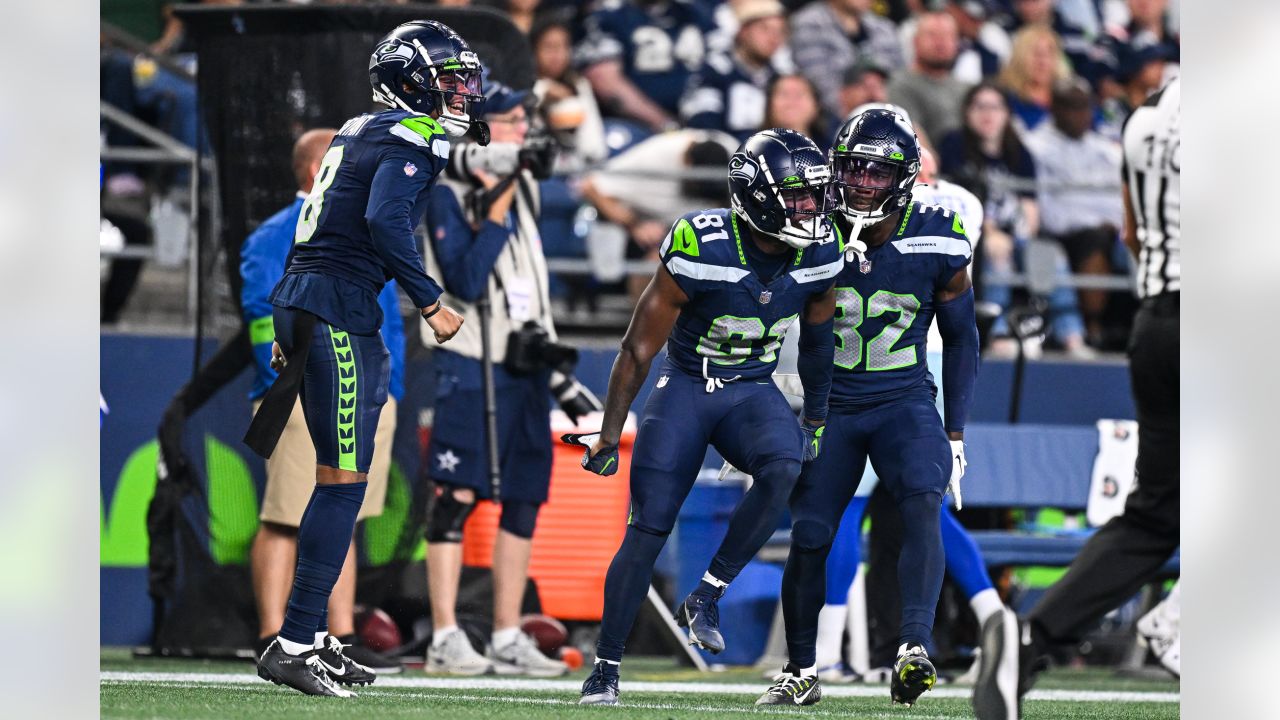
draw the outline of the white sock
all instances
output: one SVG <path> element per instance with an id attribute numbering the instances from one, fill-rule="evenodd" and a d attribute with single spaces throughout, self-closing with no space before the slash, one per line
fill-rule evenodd
<path id="1" fill-rule="evenodd" d="M 721 588 L 727 587 L 729 583 L 722 581 L 715 577 L 707 570 L 701 580 L 715 586 Z"/>
<path id="2" fill-rule="evenodd" d="M 620 661 L 615 661 L 602 658 L 597 658 L 596 660 L 597 664 L 602 662 L 616 667 L 620 667 Z"/>
<path id="3" fill-rule="evenodd" d="M 322 649 L 325 643 L 325 639 L 328 634 L 327 630 L 325 631 L 316 631 L 314 638 L 314 649 Z"/>
<path id="4" fill-rule="evenodd" d="M 521 631 L 518 626 L 494 630 L 492 634 L 492 645 L 494 649 L 505 647 L 516 641 L 517 637 Z"/>
<path id="5" fill-rule="evenodd" d="M 979 627 L 988 619 L 1004 608 L 997 591 L 993 588 L 989 588 L 976 594 L 970 598 L 969 603 L 976 616 Z"/>
<path id="6" fill-rule="evenodd" d="M 307 653 L 313 649 L 312 645 L 301 643 L 297 643 L 284 638 L 278 635 L 277 641 L 282 649 L 288 654 L 294 656 L 298 656 Z"/>
<path id="7" fill-rule="evenodd" d="M 817 665 L 814 666 L 800 669 L 799 674 L 802 677 L 811 677 L 816 676 L 817 672 Z"/>
<path id="8" fill-rule="evenodd" d="M 835 605 L 827 604 L 821 609 L 818 616 L 818 620 L 816 644 L 816 661 L 818 667 L 827 667 L 840 662 L 842 655 L 842 645 L 847 618 L 847 605 Z"/>
<path id="9" fill-rule="evenodd" d="M 456 624 L 432 630 L 433 631 L 432 640 L 432 645 L 438 646 L 446 636 L 455 631 L 460 630 Z"/>

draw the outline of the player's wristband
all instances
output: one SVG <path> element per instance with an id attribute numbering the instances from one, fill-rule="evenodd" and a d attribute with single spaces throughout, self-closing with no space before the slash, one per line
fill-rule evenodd
<path id="1" fill-rule="evenodd" d="M 428 312 L 422 314 L 423 319 L 429 319 L 438 313 L 443 308 L 443 304 L 437 301 L 435 309 Z"/>

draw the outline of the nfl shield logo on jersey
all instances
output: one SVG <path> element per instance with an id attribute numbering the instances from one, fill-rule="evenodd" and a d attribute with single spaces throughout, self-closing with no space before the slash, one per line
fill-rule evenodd
<path id="1" fill-rule="evenodd" d="M 871 270 L 872 266 L 871 261 L 867 259 L 862 259 L 859 264 L 859 269 L 861 273 L 865 274 L 869 274 Z"/>
<path id="2" fill-rule="evenodd" d="M 411 177 L 417 173 L 418 169 L 414 164 L 410 162 L 406 162 L 403 169 L 405 174 Z"/>
<path id="3" fill-rule="evenodd" d="M 762 304 L 768 304 L 771 300 L 772 296 L 772 292 L 769 290 L 761 290 L 759 297 L 759 302 Z"/>

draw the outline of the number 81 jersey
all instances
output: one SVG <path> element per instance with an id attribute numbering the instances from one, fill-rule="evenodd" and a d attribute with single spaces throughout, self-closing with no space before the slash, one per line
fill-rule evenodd
<path id="1" fill-rule="evenodd" d="M 854 257 L 836 277 L 835 367 L 830 398 L 831 408 L 859 409 L 883 403 L 919 389 L 936 390 L 927 362 L 927 333 L 935 312 L 934 295 L 971 262 L 972 249 L 959 216 L 942 207 L 912 202 L 896 230 L 885 243 L 867 251 L 865 262 Z"/>
<path id="2" fill-rule="evenodd" d="M 677 221 L 661 246 L 661 261 L 688 298 L 668 339 L 668 362 L 678 369 L 695 377 L 742 380 L 768 378 L 776 368 L 779 350 L 786 332 L 798 321 L 810 297 L 827 292 L 843 264 L 843 245 L 837 232 L 826 242 L 788 253 L 788 260 L 773 280 L 766 283 L 748 264 L 744 243 L 752 242 L 747 226 L 740 224 L 731 210 L 722 208 L 688 213 Z"/>

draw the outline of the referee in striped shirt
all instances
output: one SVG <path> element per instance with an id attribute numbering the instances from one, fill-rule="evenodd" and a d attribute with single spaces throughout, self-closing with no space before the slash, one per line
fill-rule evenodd
<path id="1" fill-rule="evenodd" d="M 1112 519 L 1090 538 L 1067 572 L 1013 629 L 984 638 L 980 672 L 972 700 L 978 720 L 1016 720 L 1019 697 L 1029 689 L 1033 674 L 1042 668 L 1051 645 L 1075 640 L 1106 613 L 1127 601 L 1154 577 L 1180 544 L 1179 407 L 1180 173 L 1180 83 L 1176 79 L 1145 102 L 1128 118 L 1123 134 L 1125 198 L 1125 241 L 1138 257 L 1138 295 L 1141 300 L 1129 345 L 1130 374 L 1140 428 L 1135 490 L 1128 496 L 1123 514 Z M 1166 667 L 1175 672 L 1179 665 L 1162 658 Z"/>

